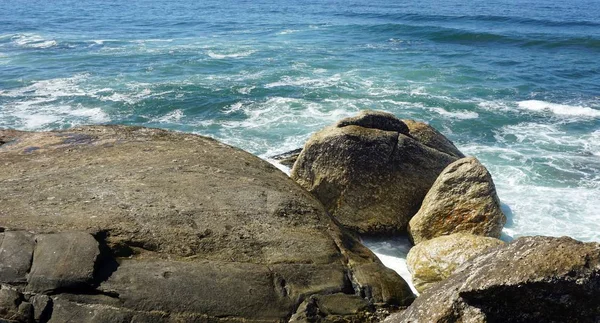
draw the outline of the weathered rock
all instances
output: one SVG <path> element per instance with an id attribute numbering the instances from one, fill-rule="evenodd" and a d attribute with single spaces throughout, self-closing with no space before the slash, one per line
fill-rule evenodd
<path id="1" fill-rule="evenodd" d="M 491 248 L 470 260 L 444 281 L 429 288 L 404 312 L 392 315 L 386 322 L 599 322 L 600 315 L 600 243 L 584 243 L 565 237 L 561 238 L 543 237 L 521 237 L 504 247 Z"/>
<path id="2" fill-rule="evenodd" d="M 438 131 L 436 129 L 425 123 L 408 119 L 402 119 L 403 123 L 405 123 L 409 130 L 408 134 L 415 139 L 424 144 L 430 147 L 458 158 L 462 158 L 465 157 L 463 153 L 459 151 L 453 143 Z"/>
<path id="3" fill-rule="evenodd" d="M 493 238 L 480 236 L 464 233 L 458 233 L 439 237 L 421 243 L 412 248 L 407 255 L 407 265 L 412 275 L 413 280 L 413 284 L 418 291 L 422 292 L 434 284 L 447 278 L 461 265 L 474 256 L 492 247 L 499 246 L 505 244 L 501 240 Z"/>
<path id="4" fill-rule="evenodd" d="M 370 234 L 395 232 L 405 229 L 409 220 L 417 211 L 425 195 L 441 171 L 448 165 L 454 161 L 454 157 L 424 145 L 399 131 L 404 131 L 403 123 L 392 115 L 379 113 L 370 118 L 368 114 L 363 113 L 357 117 L 342 120 L 335 126 L 328 127 L 314 134 L 306 144 L 292 170 L 291 177 L 303 187 L 316 196 L 343 226 L 360 233 Z"/>
<path id="5" fill-rule="evenodd" d="M 427 194 L 417 214 L 409 221 L 409 234 L 415 244 L 440 236 L 460 232 L 465 232 L 473 234 L 498 238 L 507 219 L 501 210 L 500 204 L 492 178 L 488 171 L 476 158 L 469 157 L 458 160 L 447 167 L 439 176 Z"/>
<path id="6" fill-rule="evenodd" d="M 359 296 L 360 290 L 403 290 L 407 285 L 399 276 L 388 274 L 384 283 L 355 277 L 354 270 L 361 270 L 361 277 L 375 276 L 386 269 L 369 250 L 338 227 L 315 198 L 274 167 L 252 155 L 205 137 L 145 128 L 117 126 L 96 126 L 46 133 L 20 133 L 0 148 L 0 163 L 6 171 L 0 172 L 0 226 L 12 230 L 28 230 L 42 237 L 34 251 L 31 286 L 42 285 L 34 290 L 52 291 L 51 322 L 86 321 L 111 322 L 223 321 L 270 322 L 284 320 L 291 316 L 302 301 L 313 295 L 340 293 Z M 45 266 L 38 266 L 38 257 L 55 257 L 68 251 L 43 256 L 38 249 L 44 247 L 46 234 L 61 234 L 67 230 L 91 233 L 100 244 L 101 254 L 96 260 L 92 283 L 66 288 L 79 279 L 59 280 L 60 284 L 45 284 L 55 273 Z M 414 298 L 411 292 L 393 298 L 375 292 L 368 304 L 383 304 L 388 300 L 408 305 Z M 54 261 L 69 266 L 82 258 L 73 252 L 69 261 Z M 107 254 L 121 257 L 117 265 Z"/>
<path id="7" fill-rule="evenodd" d="M 0 282 L 7 283 L 15 283 L 26 282 L 26 275 L 30 270 L 33 252 L 35 244 L 32 234 L 21 231 L 16 232 L 10 231 L 8 232 L 0 233 Z"/>
<path id="8" fill-rule="evenodd" d="M 47 234 L 37 235 L 33 261 L 28 280 L 28 291 L 45 293 L 61 289 L 77 288 L 83 286 L 91 284 L 94 277 L 94 272 L 96 260 L 100 253 L 98 243 L 90 234 L 81 232 L 67 232 L 69 233 Z"/>

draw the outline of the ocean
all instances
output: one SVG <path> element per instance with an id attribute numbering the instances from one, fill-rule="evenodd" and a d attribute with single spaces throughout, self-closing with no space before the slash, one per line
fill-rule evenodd
<path id="1" fill-rule="evenodd" d="M 387 110 L 402 118 L 412 118 L 430 123 L 450 138 L 466 154 L 476 156 L 490 170 L 509 220 L 504 231 L 504 240 L 526 235 L 570 236 L 583 241 L 600 241 L 600 0 L 537 0 L 409 1 L 355 0 L 166 1 L 144 0 L 118 1 L 94 0 L 20 1 L 2 0 L 0 6 L 0 127 L 27 130 L 63 129 L 85 124 L 125 124 L 164 128 L 210 136 L 265 158 L 302 146 L 312 132 L 363 109 Z M 388 240 L 366 242 L 381 256 L 394 256 L 385 263 L 399 262 L 408 249 L 404 241 Z"/>

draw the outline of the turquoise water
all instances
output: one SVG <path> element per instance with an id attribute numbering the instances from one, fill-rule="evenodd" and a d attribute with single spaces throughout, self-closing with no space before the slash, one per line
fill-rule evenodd
<path id="1" fill-rule="evenodd" d="M 403 1 L 231 1 L 20 1 L 4 0 L 0 4 L 0 127 L 36 130 L 69 128 L 81 124 L 120 123 L 150 126 L 209 135 L 263 157 L 300 147 L 313 131 L 365 108 L 387 110 L 401 117 L 427 121 L 448 135 L 465 153 L 475 155 L 490 169 L 510 220 L 505 230 L 507 236 L 539 234 L 572 236 L 585 241 L 600 240 L 600 1 L 561 1 Z"/>

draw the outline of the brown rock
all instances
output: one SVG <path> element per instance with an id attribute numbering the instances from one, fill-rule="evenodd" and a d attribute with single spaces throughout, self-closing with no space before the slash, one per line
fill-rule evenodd
<path id="1" fill-rule="evenodd" d="M 51 322 L 86 321 L 114 322 L 221 321 L 272 322 L 288 319 L 303 300 L 311 296 L 338 293 L 359 296 L 361 290 L 402 290 L 407 285 L 398 275 L 386 274 L 385 282 L 355 279 L 353 272 L 360 269 L 362 277 L 375 276 L 386 269 L 369 250 L 339 228 L 316 199 L 274 167 L 250 154 L 204 137 L 155 129 L 118 126 L 94 126 L 54 132 L 22 133 L 0 148 L 0 164 L 5 165 L 5 171 L 0 172 L 0 226 L 12 230 L 26 230 L 42 234 L 35 251 L 30 286 L 35 291 L 52 291 Z M 92 284 L 87 283 L 89 270 L 79 270 L 79 265 L 88 268 L 92 261 L 76 252 L 79 244 L 59 242 L 48 244 L 46 237 L 62 234 L 66 231 L 88 232 L 96 238 L 102 251 L 97 259 Z M 367 302 L 384 306 L 385 300 L 409 303 L 414 299 L 412 293 L 393 298 L 377 292 Z M 53 256 L 55 262 L 75 270 L 76 276 L 57 275 L 48 264 Z M 109 255 L 120 257 L 116 265 Z"/>
<path id="2" fill-rule="evenodd" d="M 491 176 L 487 170 L 476 158 L 469 157 L 458 160 L 447 167 L 439 176 L 427 194 L 417 214 L 410 220 L 409 227 L 410 236 L 415 244 L 436 237 L 459 232 L 463 232 L 498 238 L 507 219 L 501 210 L 499 200 Z"/>
<path id="3" fill-rule="evenodd" d="M 412 275 L 413 280 L 413 284 L 418 291 L 422 292 L 434 284 L 447 278 L 461 265 L 474 256 L 492 247 L 500 246 L 504 244 L 501 240 L 488 237 L 477 236 L 465 233 L 457 233 L 438 237 L 423 242 L 412 248 L 407 255 L 407 265 Z"/>
<path id="4" fill-rule="evenodd" d="M 600 243 L 583 243 L 566 237 L 558 238 L 537 236 L 520 238 L 503 247 L 491 248 L 470 260 L 444 281 L 429 288 L 404 312 L 390 316 L 385 322 L 597 322 L 600 316 Z"/>
<path id="5" fill-rule="evenodd" d="M 441 171 L 456 158 L 426 146 L 398 131 L 404 131 L 400 120 L 388 114 L 379 113 L 370 119 L 367 112 L 356 117 L 342 120 L 335 126 L 326 128 L 314 134 L 306 144 L 291 172 L 291 177 L 303 187 L 316 196 L 343 226 L 360 233 L 370 234 L 395 232 L 405 229 L 409 220 L 417 211 L 423 198 Z"/>

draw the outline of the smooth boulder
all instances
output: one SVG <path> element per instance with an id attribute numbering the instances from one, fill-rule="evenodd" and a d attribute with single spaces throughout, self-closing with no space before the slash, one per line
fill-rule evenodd
<path id="1" fill-rule="evenodd" d="M 361 297 L 369 306 L 357 306 L 356 311 L 370 311 L 373 307 L 406 306 L 415 298 L 399 275 L 390 273 L 370 251 L 333 221 L 320 202 L 273 166 L 253 155 L 206 137 L 147 128 L 120 126 L 91 126 L 52 132 L 30 132 L 0 131 L 0 138 L 8 138 L 0 148 L 0 228 L 6 235 L 35 232 L 37 241 L 33 249 L 33 261 L 27 285 L 10 283 L 18 291 L 23 314 L 33 307 L 27 317 L 43 317 L 51 322 L 123 322 L 224 321 L 269 322 L 286 320 L 293 315 L 304 300 L 314 295 L 343 294 Z M 375 279 L 380 272 L 387 273 L 385 282 Z M 349 296 L 347 305 L 351 308 L 357 303 Z"/>
<path id="2" fill-rule="evenodd" d="M 363 111 L 358 116 L 341 120 L 336 125 L 328 127 L 314 134 L 305 145 L 291 172 L 291 177 L 320 200 L 331 214 L 345 227 L 361 234 L 394 233 L 404 230 L 410 219 L 417 211 L 425 195 L 441 171 L 457 158 L 425 145 L 409 136 L 407 126 L 392 114 L 372 111 Z"/>
<path id="3" fill-rule="evenodd" d="M 421 293 L 436 283 L 445 279 L 451 275 L 460 266 L 476 255 L 490 248 L 500 246 L 504 244 L 501 240 L 493 238 L 480 236 L 464 233 L 458 233 L 439 237 L 421 243 L 410 249 L 406 259 L 408 268 L 411 273 L 414 287 Z"/>
<path id="4" fill-rule="evenodd" d="M 391 315 L 385 322 L 598 322 L 600 313 L 600 243 L 583 243 L 567 237 L 560 238 L 536 236 L 518 238 L 506 246 L 491 248 L 470 260 L 444 281 L 429 288 L 404 312 Z"/>
<path id="5" fill-rule="evenodd" d="M 476 235 L 487 236 L 498 238 L 506 221 L 506 217 L 501 209 L 499 199 L 491 176 L 485 167 L 475 157 L 466 157 L 458 160 L 446 167 L 437 179 L 425 197 L 419 210 L 409 223 L 408 230 L 411 238 L 415 244 L 440 236 L 460 232 L 472 233 Z"/>

